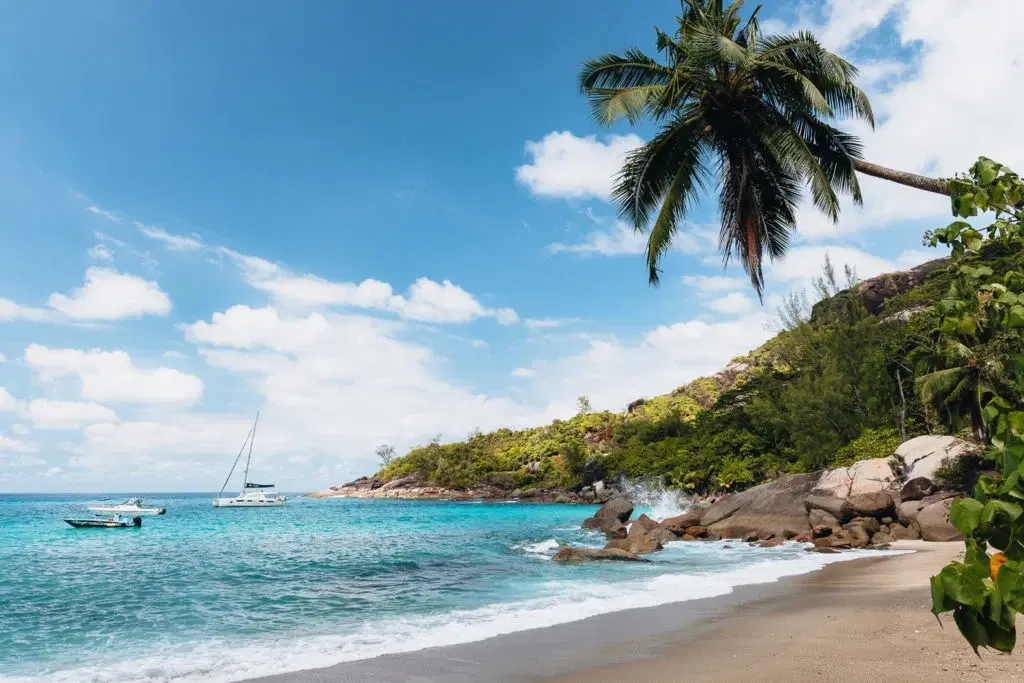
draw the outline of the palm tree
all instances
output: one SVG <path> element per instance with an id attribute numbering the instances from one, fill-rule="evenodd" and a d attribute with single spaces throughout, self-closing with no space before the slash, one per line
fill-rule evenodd
<path id="1" fill-rule="evenodd" d="M 918 376 L 914 384 L 923 402 L 945 412 L 951 424 L 957 426 L 966 418 L 970 423 L 973 435 L 983 441 L 985 437 L 983 414 L 983 408 L 988 399 L 997 392 L 993 388 L 1005 383 L 1005 372 L 1001 363 L 993 359 L 979 358 L 974 350 L 956 339 L 946 338 L 939 342 L 934 352 L 919 356 L 917 363 Z"/>
<path id="2" fill-rule="evenodd" d="M 726 264 L 733 257 L 741 262 L 759 296 L 763 289 L 762 258 L 779 259 L 786 251 L 804 184 L 809 185 L 814 205 L 835 222 L 840 211 L 836 192 L 848 194 L 859 204 L 861 193 L 856 171 L 933 192 L 948 194 L 945 181 L 899 172 L 862 161 L 860 141 L 828 124 L 836 118 L 855 117 L 875 125 L 868 97 L 855 85 L 856 67 L 824 49 L 810 33 L 766 36 L 760 32 L 756 9 L 745 23 L 740 16 L 744 0 L 735 0 L 726 8 L 722 0 L 684 0 L 674 36 L 656 29 L 656 44 L 664 64 L 634 48 L 619 55 L 607 54 L 585 63 L 579 77 L 580 88 L 590 99 L 595 119 L 606 126 L 622 116 L 634 124 L 646 119 L 661 126 L 651 140 L 628 156 L 612 194 L 620 215 L 640 231 L 650 230 L 646 255 L 650 284 L 659 283 L 659 265 L 684 217 L 700 196 L 716 184 L 719 191 L 720 245 Z"/>

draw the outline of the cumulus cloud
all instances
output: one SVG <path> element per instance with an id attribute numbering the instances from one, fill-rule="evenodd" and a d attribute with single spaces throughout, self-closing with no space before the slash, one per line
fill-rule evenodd
<path id="1" fill-rule="evenodd" d="M 117 421 L 117 414 L 109 408 L 94 402 L 86 402 L 43 399 L 33 399 L 27 403 L 27 414 L 36 429 L 49 430 L 75 430 L 87 424 L 100 422 Z"/>
<path id="2" fill-rule="evenodd" d="M 198 377 L 165 367 L 146 369 L 136 367 L 128 353 L 121 351 L 54 349 L 33 343 L 25 351 L 24 360 L 42 381 L 49 382 L 68 376 L 76 377 L 81 383 L 81 398 L 92 401 L 149 404 L 172 404 L 189 405 L 197 402 L 202 393 L 203 383 Z"/>
<path id="3" fill-rule="evenodd" d="M 721 313 L 732 314 L 737 314 L 746 313 L 754 309 L 756 306 L 755 302 L 748 296 L 739 292 L 732 292 L 721 296 L 717 296 L 708 300 L 708 307 Z"/>
<path id="4" fill-rule="evenodd" d="M 743 288 L 749 285 L 748 281 L 741 278 L 721 275 L 688 275 L 682 277 L 682 282 L 686 285 L 695 287 L 702 292 L 718 292 L 735 290 Z"/>
<path id="5" fill-rule="evenodd" d="M 530 163 L 520 166 L 516 170 L 516 180 L 536 195 L 552 197 L 610 199 L 614 179 L 619 172 L 628 153 L 643 144 L 643 139 L 634 134 L 608 136 L 603 141 L 594 136 L 579 137 L 568 131 L 549 133 L 539 141 L 527 141 L 525 150 L 531 159 Z"/>
<path id="6" fill-rule="evenodd" d="M 219 250 L 239 265 L 248 283 L 258 289 L 268 293 L 284 306 L 314 307 L 335 306 L 377 310 L 397 314 L 400 318 L 421 322 L 448 323 L 465 323 L 483 317 L 494 318 L 499 324 L 508 325 L 519 322 L 519 315 L 511 308 L 492 308 L 484 306 L 474 295 L 448 280 L 437 282 L 425 277 L 416 280 L 404 295 L 395 292 L 390 284 L 374 279 L 366 279 L 359 283 L 331 281 L 312 274 L 295 274 L 283 267 L 260 258 L 242 254 L 226 249 Z"/>
<path id="7" fill-rule="evenodd" d="M 38 448 L 36 446 L 0 434 L 0 451 L 24 454 L 37 452 Z"/>
<path id="8" fill-rule="evenodd" d="M 47 306 L 73 320 L 99 320 L 110 321 L 150 314 L 164 316 L 170 312 L 172 305 L 169 296 L 161 290 L 158 284 L 133 275 L 123 274 L 111 269 L 92 267 L 85 272 L 85 285 L 72 291 L 70 295 L 55 293 L 49 297 Z"/>
<path id="9" fill-rule="evenodd" d="M 647 237 L 620 221 L 616 221 L 610 229 L 597 230 L 588 234 L 584 241 L 577 243 L 569 243 L 555 242 L 548 245 L 548 251 L 553 254 L 566 253 L 603 255 L 608 256 L 636 254 L 643 254 L 646 248 Z"/>
<path id="10" fill-rule="evenodd" d="M 7 412 L 15 410 L 18 404 L 17 400 L 8 392 L 6 388 L 0 386 L 0 412 Z"/>

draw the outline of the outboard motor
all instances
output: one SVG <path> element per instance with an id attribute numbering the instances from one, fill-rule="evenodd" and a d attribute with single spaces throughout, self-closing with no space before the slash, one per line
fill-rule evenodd
<path id="1" fill-rule="evenodd" d="M 135 516 L 133 519 L 133 526 L 137 527 L 141 527 L 142 523 L 142 519 L 141 516 Z"/>

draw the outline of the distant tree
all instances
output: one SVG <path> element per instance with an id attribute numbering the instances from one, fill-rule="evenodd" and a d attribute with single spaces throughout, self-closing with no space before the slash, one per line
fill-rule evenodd
<path id="1" fill-rule="evenodd" d="M 375 449 L 375 453 L 380 460 L 383 467 L 387 467 L 395 457 L 395 451 L 394 447 L 386 443 L 382 443 Z"/>
<path id="2" fill-rule="evenodd" d="M 577 406 L 579 414 L 587 414 L 591 412 L 592 408 L 591 403 L 589 399 L 586 395 L 582 395 L 577 398 Z"/>
<path id="3" fill-rule="evenodd" d="M 471 441 L 482 436 L 482 432 L 479 427 L 474 427 L 469 433 L 467 437 L 467 441 Z"/>

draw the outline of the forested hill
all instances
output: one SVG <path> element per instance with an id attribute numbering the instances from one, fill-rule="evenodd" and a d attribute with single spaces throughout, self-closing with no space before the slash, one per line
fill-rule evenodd
<path id="1" fill-rule="evenodd" d="M 657 477 L 666 485 L 699 493 L 740 489 L 786 474 L 890 455 L 901 440 L 926 432 L 946 432 L 959 427 L 941 410 L 925 407 L 914 388 L 918 375 L 935 370 L 925 362 L 934 349 L 938 316 L 934 305 L 949 289 L 955 274 L 945 260 L 935 260 L 906 272 L 879 276 L 844 289 L 829 267 L 814 288 L 827 297 L 811 307 L 806 296 L 792 296 L 780 312 L 780 333 L 750 354 L 737 358 L 716 375 L 695 380 L 663 396 L 639 397 L 621 412 L 582 412 L 574 418 L 531 429 L 474 434 L 465 442 L 421 446 L 392 461 L 376 477 L 385 482 L 415 474 L 422 484 L 456 488 L 490 485 L 505 489 L 578 488 L 586 466 L 606 476 Z M 991 267 L 997 275 L 1012 270 L 1018 257 L 994 243 L 972 259 Z"/>

